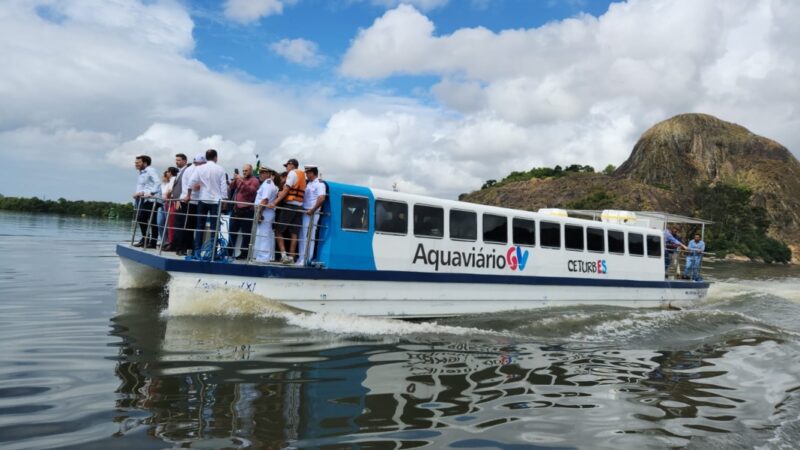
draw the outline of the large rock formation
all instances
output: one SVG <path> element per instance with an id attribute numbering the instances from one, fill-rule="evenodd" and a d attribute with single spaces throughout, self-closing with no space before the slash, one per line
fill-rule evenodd
<path id="1" fill-rule="evenodd" d="M 797 255 L 800 242 L 800 163 L 785 147 L 774 141 L 754 134 L 743 127 L 703 114 L 683 114 L 657 124 L 645 132 L 635 146 L 631 155 L 613 175 L 617 178 L 635 180 L 652 185 L 668 187 L 687 202 L 692 201 L 688 197 L 699 184 L 720 182 L 746 186 L 753 190 L 753 205 L 766 208 L 771 224 L 770 232 L 773 236 L 795 246 L 793 253 Z"/>
<path id="2" fill-rule="evenodd" d="M 800 162 L 784 147 L 775 141 L 753 134 L 744 127 L 703 114 L 683 114 L 656 124 L 645 132 L 635 146 L 629 158 L 610 176 L 595 174 L 576 174 L 561 178 L 524 181 L 506 184 L 474 192 L 465 196 L 463 200 L 533 210 L 541 207 L 579 205 L 586 199 L 601 199 L 609 209 L 655 210 L 692 215 L 694 208 L 694 195 L 697 187 L 704 183 L 723 183 L 748 186 L 753 192 L 752 204 L 765 208 L 771 223 L 770 232 L 772 236 L 789 244 L 796 259 L 800 252 Z"/>

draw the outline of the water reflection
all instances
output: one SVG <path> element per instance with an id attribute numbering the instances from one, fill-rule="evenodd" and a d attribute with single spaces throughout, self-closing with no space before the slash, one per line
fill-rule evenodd
<path id="1" fill-rule="evenodd" d="M 785 400 L 798 385 L 799 360 L 786 351 L 786 343 L 772 335 L 754 332 L 682 351 L 666 351 L 526 343 L 503 336 L 460 337 L 429 335 L 383 338 L 345 337 L 298 329 L 279 319 L 201 317 L 159 317 L 163 301 L 156 293 L 120 292 L 112 334 L 121 338 L 117 367 L 120 435 L 145 426 L 147 434 L 177 446 L 278 448 L 318 448 L 358 444 L 366 448 L 409 448 L 417 446 L 464 448 L 531 446 L 595 447 L 684 445 L 694 439 L 770 428 L 773 406 Z M 755 380 L 745 380 L 733 373 L 752 372 Z"/>

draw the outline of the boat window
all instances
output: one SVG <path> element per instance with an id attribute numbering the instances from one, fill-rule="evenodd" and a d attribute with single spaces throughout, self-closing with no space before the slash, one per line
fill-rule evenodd
<path id="1" fill-rule="evenodd" d="M 625 254 L 624 243 L 624 234 L 622 231 L 618 231 L 608 230 L 607 234 L 608 238 L 608 249 L 609 253 Z"/>
<path id="2" fill-rule="evenodd" d="M 539 225 L 540 227 L 540 244 L 542 247 L 561 248 L 560 223 L 546 222 L 542 221 Z"/>
<path id="3" fill-rule="evenodd" d="M 407 204 L 402 202 L 383 200 L 375 200 L 375 231 L 383 233 L 401 234 L 403 235 L 407 234 L 408 222 L 407 214 L 408 210 Z"/>
<path id="4" fill-rule="evenodd" d="M 342 195 L 342 218 L 341 223 L 342 229 L 353 231 L 368 231 L 369 225 L 369 200 L 365 197 L 361 197 Z"/>
<path id="5" fill-rule="evenodd" d="M 643 235 L 634 233 L 628 233 L 628 251 L 629 255 L 633 255 L 640 256 L 644 255 L 644 240 Z"/>
<path id="6" fill-rule="evenodd" d="M 450 229 L 450 239 L 475 241 L 477 238 L 477 216 L 476 212 L 470 211 L 456 210 L 454 209 L 449 211 L 449 217 L 450 221 L 449 225 Z"/>
<path id="7" fill-rule="evenodd" d="M 600 228 L 587 227 L 586 233 L 587 237 L 587 249 L 592 252 L 605 252 L 604 237 L 604 230 Z"/>
<path id="8" fill-rule="evenodd" d="M 507 217 L 489 214 L 483 214 L 483 242 L 501 243 L 505 244 L 508 240 L 508 236 Z"/>
<path id="9" fill-rule="evenodd" d="M 443 208 L 421 205 L 414 205 L 414 232 L 415 236 L 443 238 L 444 218 Z"/>
<path id="10" fill-rule="evenodd" d="M 565 225 L 565 248 L 569 250 L 573 250 L 584 251 L 584 230 L 582 226 L 570 225 Z"/>
<path id="11" fill-rule="evenodd" d="M 535 246 L 535 239 L 536 233 L 534 220 L 530 220 L 518 218 L 514 218 L 512 222 L 513 230 L 513 243 L 517 245 Z"/>
<path id="12" fill-rule="evenodd" d="M 661 257 L 661 248 L 662 250 L 661 238 L 660 236 L 652 235 L 647 235 L 647 255 L 650 257 Z"/>

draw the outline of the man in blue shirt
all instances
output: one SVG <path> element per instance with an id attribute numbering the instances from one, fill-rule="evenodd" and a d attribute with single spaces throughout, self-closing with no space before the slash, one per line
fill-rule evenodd
<path id="1" fill-rule="evenodd" d="M 137 219 L 143 237 L 134 246 L 139 247 L 156 248 L 158 235 L 156 222 L 155 199 L 155 193 L 160 189 L 160 178 L 155 169 L 150 166 L 151 162 L 151 158 L 146 155 L 141 155 L 136 157 L 135 162 L 135 167 L 138 172 L 136 190 L 133 196 L 135 204 L 137 208 Z"/>
<path id="2" fill-rule="evenodd" d="M 687 260 L 684 275 L 685 278 L 690 278 L 695 281 L 701 281 L 702 279 L 698 273 L 702 257 L 705 251 L 705 244 L 701 239 L 700 234 L 695 234 L 693 240 L 689 242 L 687 253 Z"/>
<path id="3" fill-rule="evenodd" d="M 664 242 L 666 247 L 665 252 L 665 271 L 667 271 L 671 264 L 672 256 L 675 252 L 677 248 L 681 248 L 686 249 L 687 247 L 671 232 L 670 232 L 669 228 L 665 228 L 664 233 Z M 673 228 L 673 232 L 677 232 L 676 228 Z"/>

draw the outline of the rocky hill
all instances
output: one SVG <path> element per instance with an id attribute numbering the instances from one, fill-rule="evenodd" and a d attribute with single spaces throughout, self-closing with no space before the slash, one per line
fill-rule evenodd
<path id="1" fill-rule="evenodd" d="M 576 174 L 560 178 L 538 179 L 502 184 L 465 195 L 462 200 L 532 210 L 542 207 L 596 207 L 638 210 L 657 210 L 693 216 L 697 208 L 696 193 L 699 186 L 722 183 L 750 188 L 752 206 L 763 207 L 770 222 L 769 235 L 788 244 L 792 249 L 795 261 L 800 253 L 800 162 L 784 147 L 775 141 L 753 134 L 744 127 L 704 114 L 683 114 L 656 124 L 645 132 L 636 144 L 629 158 L 610 176 L 598 174 Z"/>

